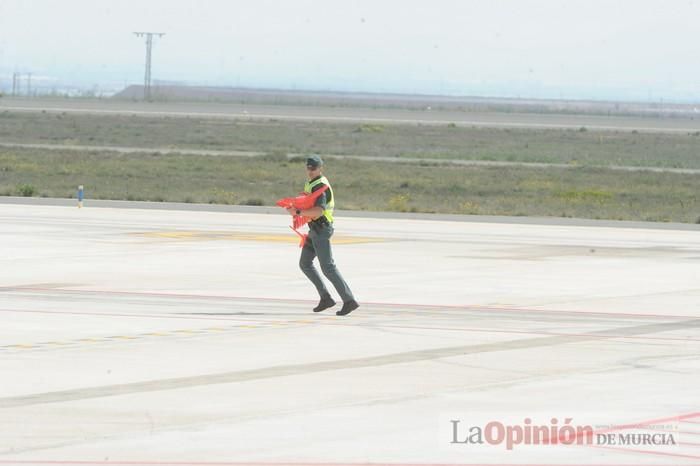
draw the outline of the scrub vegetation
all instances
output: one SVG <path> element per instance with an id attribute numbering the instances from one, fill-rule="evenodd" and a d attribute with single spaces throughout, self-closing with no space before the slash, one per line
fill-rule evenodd
<path id="1" fill-rule="evenodd" d="M 12 142 L 73 145 L 108 146 L 256 152 L 270 154 L 302 154 L 312 152 L 323 154 L 354 155 L 373 157 L 446 159 L 558 164 L 580 166 L 613 166 L 684 168 L 700 169 L 700 132 L 675 134 L 580 130 L 487 128 L 463 127 L 447 123 L 439 126 L 407 124 L 395 125 L 269 120 L 238 120 L 219 118 L 155 117 L 120 115 L 91 115 L 52 113 L 28 113 L 0 111 L 0 142 Z"/>
<path id="2" fill-rule="evenodd" d="M 700 135 L 546 129 L 536 130 L 461 127 L 450 123 L 440 126 L 392 125 L 245 120 L 50 113 L 27 113 L 4 111 L 0 113 L 0 143 L 49 144 L 62 147 L 58 150 L 32 148 L 0 147 L 0 196 L 75 197 L 77 185 L 85 185 L 86 199 L 115 199 L 251 205 L 273 205 L 276 199 L 299 191 L 305 177 L 301 154 L 320 153 L 327 159 L 326 170 L 337 192 L 339 209 L 494 215 L 546 216 L 655 221 L 699 222 L 700 174 L 612 170 L 613 166 L 700 169 Z M 174 150 L 208 150 L 258 153 L 247 157 L 193 153 L 179 154 Z M 79 150 L 73 146 L 147 148 L 140 153 L 122 153 L 106 148 Z M 447 160 L 498 162 L 506 165 L 478 166 L 454 165 Z M 332 156 L 359 155 L 362 160 Z M 405 163 L 394 163 L 379 158 L 399 159 Z M 507 162 L 543 164 L 526 166 Z"/>
<path id="3" fill-rule="evenodd" d="M 699 191 L 700 175 L 671 173 L 623 172 L 600 168 L 578 167 L 574 168 L 505 166 L 454 166 L 438 164 L 375 162 L 327 157 L 325 174 L 333 181 L 338 209 L 492 215 L 545 216 L 697 223 L 700 212 Z M 58 151 L 0 147 L 0 195 L 75 198 L 77 185 L 84 185 L 86 199 L 115 199 L 274 206 L 277 199 L 300 191 L 305 176 L 302 160 L 276 156 L 240 157 L 148 153 L 133 154 L 99 151 L 90 152 L 65 149 Z"/>

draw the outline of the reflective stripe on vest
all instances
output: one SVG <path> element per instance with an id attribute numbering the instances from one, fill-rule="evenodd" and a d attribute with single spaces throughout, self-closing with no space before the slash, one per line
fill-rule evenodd
<path id="1" fill-rule="evenodd" d="M 326 208 L 323 212 L 323 214 L 329 222 L 333 222 L 333 213 L 335 197 L 331 186 L 326 177 L 322 176 L 312 182 L 306 181 L 304 188 L 304 192 L 309 194 L 313 192 L 313 188 L 320 184 L 323 184 L 328 186 L 326 193 L 330 192 L 330 202 L 327 201 Z"/>

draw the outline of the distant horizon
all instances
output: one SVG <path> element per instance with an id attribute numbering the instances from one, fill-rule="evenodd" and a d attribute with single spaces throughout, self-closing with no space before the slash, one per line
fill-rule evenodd
<path id="1" fill-rule="evenodd" d="M 307 87 L 296 85 L 287 86 L 235 85 L 223 83 L 188 82 L 153 79 L 152 88 L 172 86 L 181 87 L 260 91 L 265 92 L 299 92 L 359 95 L 395 96 L 454 99 L 512 100 L 593 102 L 690 105 L 700 104 L 700 98 L 667 98 L 649 93 L 645 96 L 638 93 L 629 92 L 625 95 L 613 92 L 583 93 L 567 92 L 563 93 L 556 90 L 542 91 L 530 94 L 525 90 L 519 93 L 504 91 L 482 92 L 460 93 L 413 92 L 389 90 L 332 88 L 326 87 Z M 144 87 L 143 82 L 117 84 L 113 82 L 77 83 L 54 81 L 50 85 L 45 81 L 38 80 L 36 75 L 32 75 L 32 96 L 82 96 L 111 97 L 133 86 Z M 4 75 L 0 73 L 0 92 L 6 97 L 11 97 L 12 75 Z M 27 97 L 27 73 L 22 73 L 20 91 L 17 97 Z"/>
<path id="2" fill-rule="evenodd" d="M 183 82 L 190 85 L 276 89 L 559 100 L 695 103 L 700 101 L 700 60 L 692 59 L 698 55 L 695 18 L 700 17 L 700 2 L 681 0 L 500 0 L 488 3 L 481 0 L 355 0 L 349 3 L 338 0 L 243 0 L 236 2 L 221 0 L 128 0 L 95 2 L 91 0 L 31 0 L 3 0 L 0 4 L 0 87 L 6 94 L 12 83 L 12 72 L 32 73 L 34 89 L 72 88 L 107 93 L 144 82 L 145 39 L 134 34 L 135 30 L 166 33 L 153 41 L 152 80 Z"/>

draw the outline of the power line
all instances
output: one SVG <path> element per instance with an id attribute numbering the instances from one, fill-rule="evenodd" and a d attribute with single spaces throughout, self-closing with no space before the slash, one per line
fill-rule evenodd
<path id="1" fill-rule="evenodd" d="M 138 37 L 146 37 L 146 62 L 145 67 L 144 90 L 144 100 L 149 101 L 151 98 L 151 53 L 153 40 L 153 36 L 162 37 L 166 33 L 148 32 L 133 32 Z"/>
<path id="2" fill-rule="evenodd" d="M 22 95 L 22 81 L 24 77 L 26 84 L 26 96 L 32 96 L 32 73 L 30 72 L 25 73 L 19 72 L 13 72 L 12 79 L 12 96 L 18 96 Z"/>
<path id="3" fill-rule="evenodd" d="M 16 72 L 13 72 L 12 94 L 12 96 L 16 96 L 19 94 L 20 88 L 20 73 Z"/>

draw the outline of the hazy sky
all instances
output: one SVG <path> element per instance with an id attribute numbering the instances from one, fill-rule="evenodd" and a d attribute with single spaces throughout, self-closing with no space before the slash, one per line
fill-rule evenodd
<path id="1" fill-rule="evenodd" d="M 665 0 L 247 0 L 0 0 L 0 86 L 7 88 L 12 71 L 32 72 L 36 83 L 71 82 L 112 86 L 143 82 L 145 41 L 134 36 L 133 31 L 166 32 L 164 37 L 156 41 L 153 52 L 153 79 L 257 87 L 348 90 L 440 94 L 495 95 L 530 97 L 605 98 L 615 96 L 648 100 L 700 100 L 700 0 Z"/>

